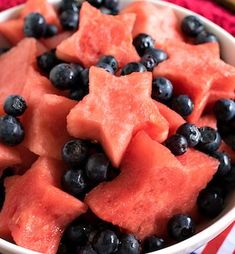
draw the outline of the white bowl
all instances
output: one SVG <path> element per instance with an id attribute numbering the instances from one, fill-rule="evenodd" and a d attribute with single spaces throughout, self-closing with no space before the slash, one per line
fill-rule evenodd
<path id="1" fill-rule="evenodd" d="M 227 199 L 226 203 L 226 207 L 222 214 L 218 217 L 212 221 L 209 221 L 199 226 L 199 233 L 188 239 L 159 251 L 152 252 L 158 254 L 188 254 L 192 252 L 200 247 L 205 244 L 219 234 L 235 220 L 235 190 Z M 228 63 L 235 66 L 235 38 L 224 30 L 212 22 L 199 15 L 201 19 L 202 19 L 209 31 L 213 32 L 220 39 L 223 59 Z M 38 253 L 20 247 L 6 241 L 0 238 L 0 252 L 3 254 L 34 254 Z M 197 15 L 195 13 L 183 8 L 166 2 L 155 0 L 148 0 L 154 3 L 160 7 L 170 7 L 175 10 L 175 11 L 180 20 L 185 16 L 192 14 Z M 17 16 L 22 6 L 16 7 L 1 13 L 0 14 L 0 22 L 13 18 Z M 125 6 L 132 2 L 136 0 L 121 0 L 121 5 Z M 0 36 L 0 45 L 2 46 L 6 45 L 6 41 Z M 56 5 L 61 1 L 59 0 L 50 0 L 50 2 Z"/>

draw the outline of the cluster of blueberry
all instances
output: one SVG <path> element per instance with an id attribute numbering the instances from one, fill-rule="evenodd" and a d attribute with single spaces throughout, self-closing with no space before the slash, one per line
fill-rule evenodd
<path id="1" fill-rule="evenodd" d="M 16 95 L 12 95 L 8 97 L 7 98 L 4 104 L 4 110 L 6 114 L 6 115 L 0 117 L 0 142 L 7 145 L 11 146 L 15 146 L 21 143 L 24 139 L 25 134 L 24 129 L 24 128 L 21 122 L 17 117 L 22 116 L 25 111 L 27 107 L 25 100 L 20 96 Z"/>

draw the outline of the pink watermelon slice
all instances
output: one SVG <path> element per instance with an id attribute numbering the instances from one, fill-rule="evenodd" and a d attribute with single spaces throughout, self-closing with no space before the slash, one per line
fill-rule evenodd
<path id="1" fill-rule="evenodd" d="M 203 115 L 195 124 L 197 125 L 195 126 L 202 127 L 208 126 L 212 128 L 217 129 L 217 122 L 214 114 L 205 114 L 207 115 Z"/>
<path id="2" fill-rule="evenodd" d="M 28 125 L 26 137 L 24 144 L 29 150 L 38 155 L 42 156 L 46 156 L 57 159 L 61 159 L 61 149 L 64 144 L 68 141 L 70 137 L 67 132 L 66 125 L 67 125 L 66 118 L 70 111 L 76 104 L 76 102 L 61 96 L 46 94 L 41 99 L 39 103 L 31 113 L 31 118 Z"/>
<path id="3" fill-rule="evenodd" d="M 76 218 L 87 210 L 87 208 L 85 204 L 64 192 L 58 188 L 62 172 L 62 167 L 61 162 L 43 157 L 42 157 L 22 176 L 16 176 L 10 177 L 5 180 L 6 193 L 6 197 L 3 208 L 0 214 L 0 237 L 8 237 L 11 235 L 16 243 L 20 246 L 43 253 L 56 254 L 60 239 L 66 226 Z"/>
<path id="4" fill-rule="evenodd" d="M 168 123 L 160 114 L 153 100 L 150 98 L 152 79 L 151 73 L 133 73 L 127 76 L 115 77 L 104 70 L 96 67 L 91 67 L 89 79 L 89 95 L 84 98 L 70 113 L 67 118 L 68 130 L 71 135 L 78 138 L 98 140 L 102 145 L 114 166 L 119 166 L 123 155 L 134 133 L 141 129 L 145 129 L 152 137 L 161 142 L 166 139 L 168 132 Z"/>
<path id="5" fill-rule="evenodd" d="M 102 14 L 99 10 L 93 7 L 86 2 L 84 2 L 80 12 L 80 19 L 79 30 L 72 36 L 60 44 L 57 48 L 57 54 L 59 58 L 69 62 L 81 62 L 86 67 L 96 64 L 101 56 L 106 55 L 112 55 L 118 60 L 120 67 L 130 62 L 138 61 L 139 57 L 132 43 L 132 36 L 131 34 L 135 20 L 135 14 L 126 14 L 114 16 Z"/>
<path id="6" fill-rule="evenodd" d="M 147 34 L 151 36 L 155 39 L 156 45 L 163 44 L 166 39 L 178 40 L 182 41 L 183 39 L 180 31 L 179 22 L 174 12 L 171 8 L 162 7 L 158 7 L 153 3 L 145 1 L 137 1 L 139 2 L 134 2 L 130 4 L 120 12 L 123 14 L 129 14 L 133 13 L 136 14 L 136 21 L 132 33 L 134 39 L 138 34 L 143 33 Z"/>
<path id="7" fill-rule="evenodd" d="M 124 230 L 135 234 L 139 239 L 143 239 L 148 236 L 155 234 L 163 236 L 166 232 L 166 225 L 169 218 L 178 213 L 193 213 L 199 191 L 204 188 L 207 183 L 212 177 L 218 165 L 216 160 L 196 151 L 191 151 L 178 159 L 165 147 L 157 142 L 152 140 L 143 132 L 139 132 L 132 140 L 121 164 L 121 175 L 111 182 L 101 184 L 90 192 L 85 200 L 88 205 L 96 215 L 105 220 L 119 226 Z M 200 177 L 197 176 L 200 171 Z"/>

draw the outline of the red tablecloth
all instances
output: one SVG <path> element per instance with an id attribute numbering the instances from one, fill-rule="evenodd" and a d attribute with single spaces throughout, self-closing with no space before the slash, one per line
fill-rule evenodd
<path id="1" fill-rule="evenodd" d="M 222 27 L 235 36 L 235 15 L 228 11 L 222 7 L 218 6 L 214 1 L 210 0 L 165 0 L 177 4 L 192 10 L 204 16 L 213 21 Z M 195 252 L 195 254 L 235 254 L 235 223 L 234 223 L 229 227 L 221 234 L 212 241 L 205 246 Z M 0 11 L 25 2 L 25 0 L 0 0 Z"/>

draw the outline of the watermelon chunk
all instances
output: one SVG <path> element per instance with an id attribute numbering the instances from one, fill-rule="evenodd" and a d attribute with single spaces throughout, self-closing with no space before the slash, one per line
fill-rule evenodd
<path id="1" fill-rule="evenodd" d="M 26 137 L 24 144 L 32 152 L 41 156 L 46 156 L 57 159 L 61 159 L 61 149 L 64 144 L 68 141 L 70 136 L 67 132 L 66 125 L 67 125 L 66 118 L 70 111 L 76 104 L 76 102 L 61 96 L 46 94 L 41 99 L 39 103 L 33 112 L 30 120 Z"/>
<path id="2" fill-rule="evenodd" d="M 134 38 L 141 33 L 145 33 L 153 37 L 157 45 L 163 44 L 166 39 L 178 40 L 182 41 L 183 39 L 181 34 L 179 25 L 180 23 L 176 16 L 174 12 L 171 8 L 163 7 L 158 7 L 153 3 L 145 1 L 137 1 L 139 2 L 134 2 L 130 4 L 120 12 L 123 14 L 127 14 L 132 13 L 136 14 L 136 21 L 132 33 Z"/>
<path id="3" fill-rule="evenodd" d="M 22 176 L 16 176 L 10 177 L 5 180 L 6 193 L 6 197 L 3 208 L 0 214 L 0 237 L 6 237 L 11 235 L 16 243 L 20 246 L 43 253 L 55 254 L 65 227 L 81 214 L 86 212 L 87 208 L 85 204 L 64 192 L 58 188 L 62 173 L 61 162 L 43 157 L 42 157 Z"/>
<path id="4" fill-rule="evenodd" d="M 141 129 L 145 129 L 152 137 L 160 142 L 166 139 L 168 132 L 168 123 L 160 114 L 150 95 L 151 91 L 152 77 L 151 73 L 133 73 L 127 76 L 115 77 L 104 70 L 96 67 L 91 67 L 89 79 L 90 81 L 89 88 L 90 92 L 70 113 L 67 118 L 68 130 L 71 135 L 78 138 L 98 140 L 102 145 L 114 166 L 119 166 L 123 155 L 134 133 Z"/>
<path id="5" fill-rule="evenodd" d="M 59 58 L 69 62 L 81 62 L 86 67 L 96 64 L 102 55 L 112 55 L 118 60 L 120 67 L 130 62 L 138 61 L 139 57 L 132 43 L 132 36 L 131 34 L 135 20 L 135 14 L 126 14 L 114 16 L 102 14 L 99 10 L 93 7 L 86 2 L 84 2 L 80 12 L 80 19 L 79 30 L 72 36 L 60 44 L 57 48 L 57 54 Z"/>
<path id="6" fill-rule="evenodd" d="M 195 124 L 197 125 L 195 126 L 202 127 L 208 126 L 212 128 L 217 129 L 217 121 L 214 114 L 205 114 L 207 115 L 203 115 Z"/>

